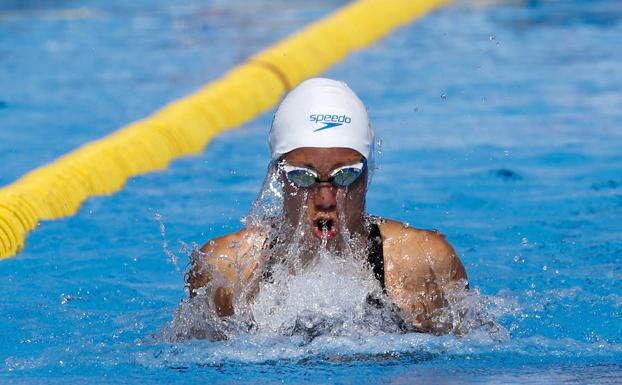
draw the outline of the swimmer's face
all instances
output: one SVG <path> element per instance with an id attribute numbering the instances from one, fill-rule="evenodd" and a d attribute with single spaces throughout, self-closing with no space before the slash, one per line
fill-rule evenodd
<path id="1" fill-rule="evenodd" d="M 330 241 L 339 233 L 340 225 L 344 225 L 351 233 L 360 232 L 362 227 L 367 183 L 367 169 L 351 184 L 347 186 L 339 186 L 327 181 L 332 173 L 341 167 L 355 164 L 362 161 L 363 156 L 355 150 L 344 148 L 324 148 L 307 147 L 294 150 L 286 154 L 284 158 L 287 164 L 306 168 L 314 171 L 322 182 L 318 182 L 309 187 L 299 187 L 288 180 L 283 170 L 281 176 L 284 181 L 284 209 L 287 219 L 296 227 L 298 220 L 305 221 L 310 229 L 309 237 L 320 239 L 325 235 Z"/>

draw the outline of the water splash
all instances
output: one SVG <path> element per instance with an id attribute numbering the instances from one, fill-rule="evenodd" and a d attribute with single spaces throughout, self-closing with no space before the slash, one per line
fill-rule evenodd
<path id="1" fill-rule="evenodd" d="M 178 272 L 183 275 L 182 270 L 179 265 L 179 257 L 170 249 L 168 241 L 166 237 L 166 228 L 161 214 L 156 213 L 154 216 L 154 220 L 159 224 L 162 241 L 162 247 L 164 252 L 170 261 Z M 182 250 L 185 250 L 185 247 L 182 247 Z"/>
<path id="2" fill-rule="evenodd" d="M 412 337 L 419 342 L 428 338 L 418 334 L 414 337 L 403 332 L 410 329 L 404 320 L 409 318 L 400 311 L 386 295 L 367 263 L 366 239 L 360 235 L 351 233 L 345 224 L 344 210 L 339 210 L 339 229 L 337 238 L 329 239 L 328 230 L 323 228 L 321 240 L 304 237 L 310 232 L 309 225 L 303 218 L 304 210 L 300 210 L 298 220 L 293 223 L 285 219 L 283 208 L 284 191 L 276 166 L 272 163 L 262 189 L 248 214 L 242 221 L 247 228 L 252 228 L 262 241 L 245 239 L 244 242 L 252 244 L 243 258 L 213 255 L 209 253 L 210 245 L 202 251 L 195 245 L 181 249 L 198 271 L 191 270 L 188 274 L 201 274 L 209 277 L 208 283 L 196 290 L 190 298 L 182 301 L 171 321 L 160 333 L 160 339 L 169 342 L 193 339 L 208 339 L 214 341 L 262 340 L 279 345 L 284 357 L 290 357 L 298 347 L 329 341 L 336 346 L 350 346 L 343 351 L 355 354 L 379 353 L 378 349 L 370 349 L 370 339 L 383 341 L 380 350 L 381 354 L 412 349 Z M 480 296 L 477 290 L 459 290 L 447 297 L 448 307 L 437 313 L 437 321 L 448 325 L 454 336 L 472 336 L 482 332 L 488 339 L 497 343 L 508 340 L 509 333 L 496 321 L 498 317 L 517 310 L 509 306 L 500 306 L 498 300 Z M 213 264 L 203 262 L 207 260 L 226 262 L 236 269 L 239 276 L 252 262 L 258 266 L 253 275 L 247 282 L 230 283 Z M 214 299 L 219 290 L 227 290 L 233 295 L 233 316 L 219 317 Z M 291 192 L 306 203 L 306 191 Z M 338 197 L 338 207 L 343 207 L 345 196 Z M 176 263 L 179 258 L 172 253 L 166 253 Z M 324 354 L 328 351 L 324 347 L 318 350 Z M 236 250 L 240 245 L 231 245 Z"/>

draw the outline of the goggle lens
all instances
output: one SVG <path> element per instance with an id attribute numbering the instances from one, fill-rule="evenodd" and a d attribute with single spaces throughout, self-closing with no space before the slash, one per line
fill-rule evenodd
<path id="1" fill-rule="evenodd" d="M 286 172 L 287 178 L 288 180 L 298 187 L 305 188 L 309 187 L 316 183 L 316 176 L 304 169 L 296 169 Z"/>
<path id="2" fill-rule="evenodd" d="M 350 185 L 355 182 L 362 173 L 363 169 L 362 168 L 348 167 L 337 170 L 332 176 L 332 182 L 338 186 L 345 187 Z"/>

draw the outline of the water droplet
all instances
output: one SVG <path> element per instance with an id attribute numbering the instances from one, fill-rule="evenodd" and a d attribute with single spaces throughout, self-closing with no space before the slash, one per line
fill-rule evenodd
<path id="1" fill-rule="evenodd" d="M 72 299 L 70 295 L 67 295 L 63 293 L 60 297 L 61 303 L 63 305 L 67 304 L 71 299 Z"/>
<path id="2" fill-rule="evenodd" d="M 443 101 L 446 101 L 447 99 L 447 95 L 446 93 L 442 93 L 440 96 Z"/>
<path id="3" fill-rule="evenodd" d="M 376 152 L 379 154 L 382 154 L 382 150 L 383 140 L 380 138 L 378 138 L 375 143 L 376 148 Z"/>
<path id="4" fill-rule="evenodd" d="M 522 245 L 526 246 L 529 245 L 529 242 L 528 238 L 524 237 L 523 237 L 521 241 Z"/>

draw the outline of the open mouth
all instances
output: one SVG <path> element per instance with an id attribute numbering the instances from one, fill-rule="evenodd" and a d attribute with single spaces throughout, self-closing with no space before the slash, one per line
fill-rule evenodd
<path id="1" fill-rule="evenodd" d="M 337 233 L 337 224 L 335 220 L 328 218 L 320 218 L 313 221 L 313 232 L 315 236 L 319 239 L 325 238 L 329 240 L 335 237 Z"/>

